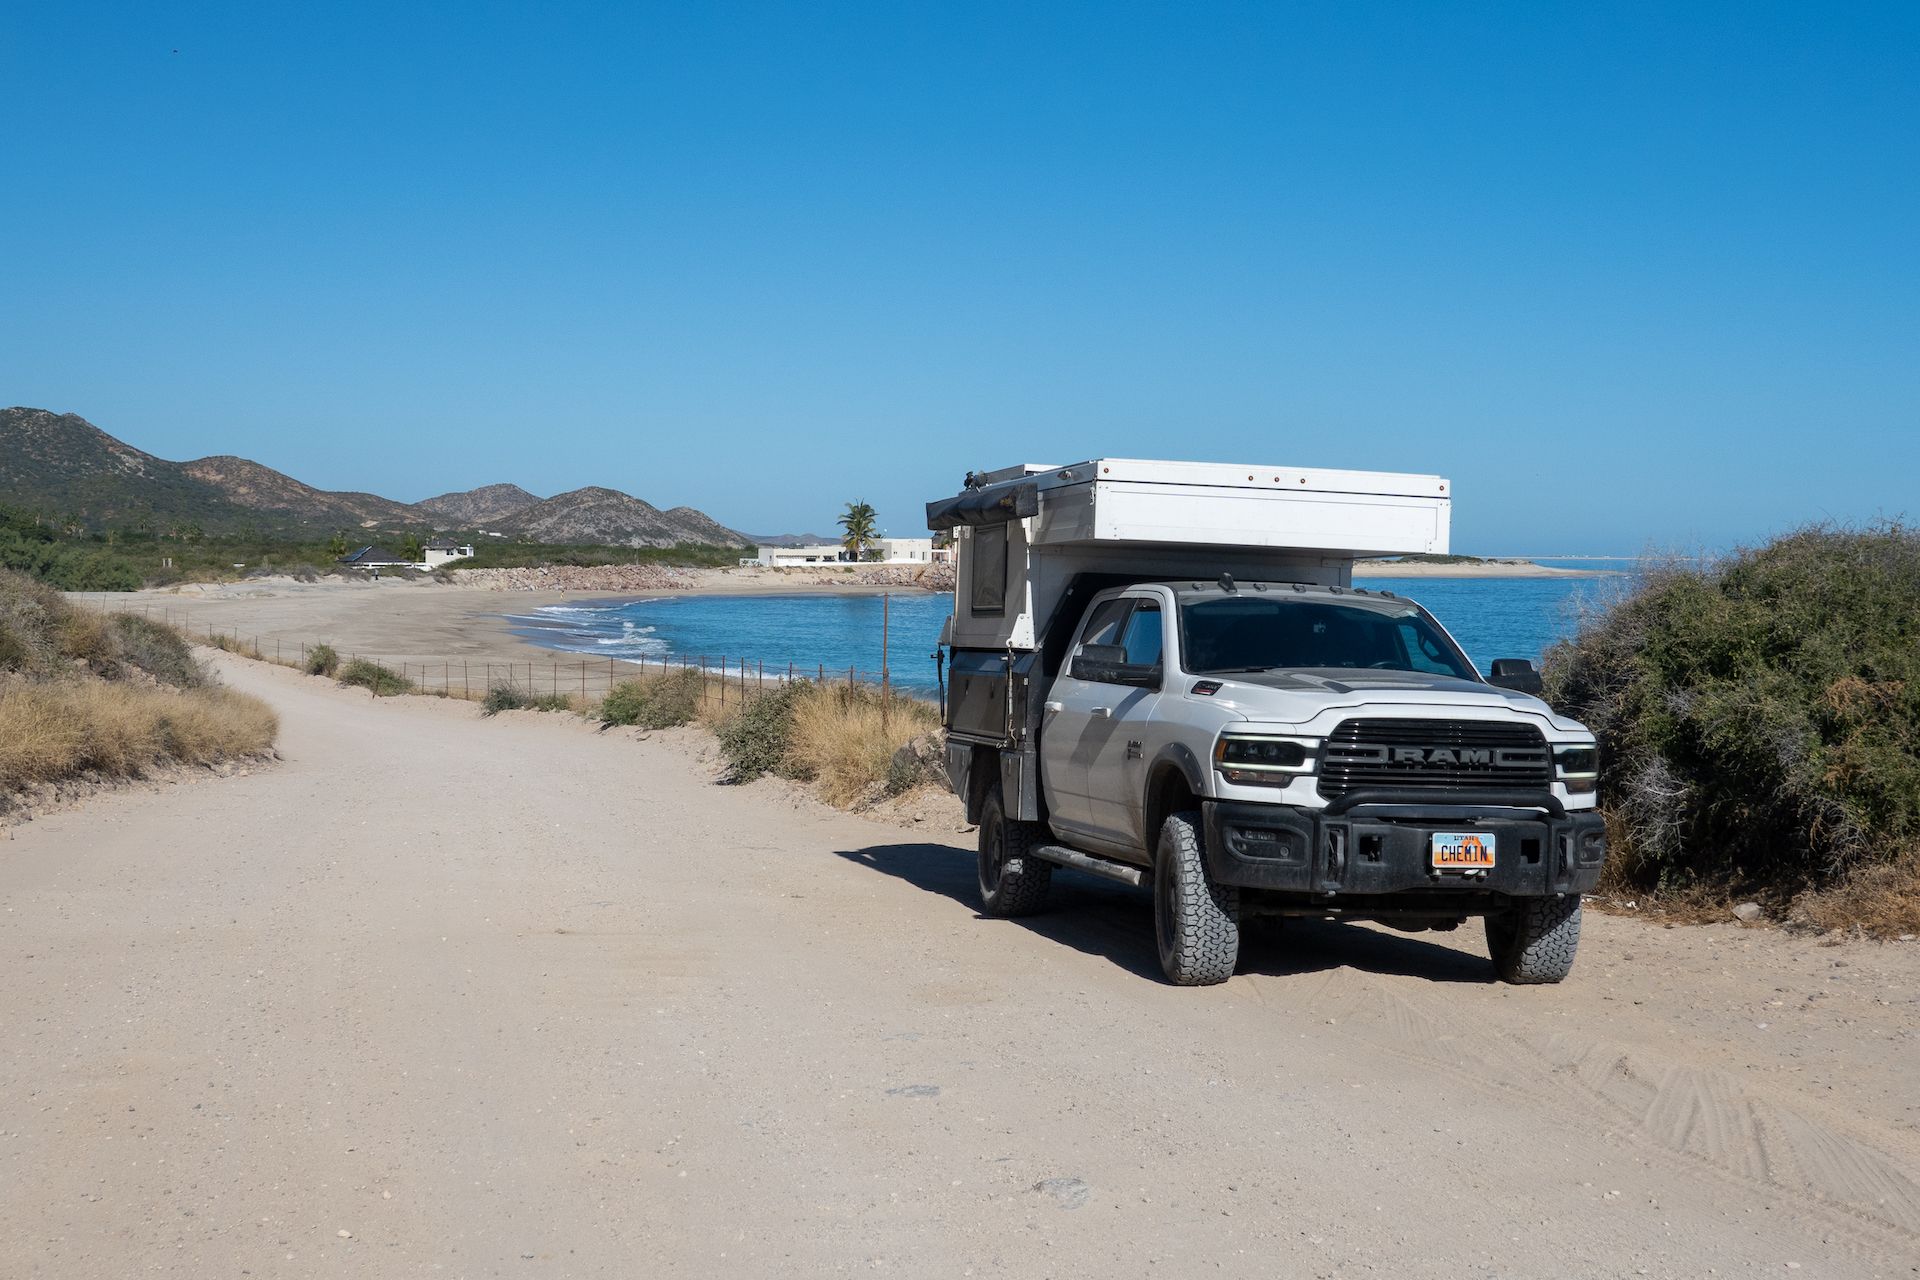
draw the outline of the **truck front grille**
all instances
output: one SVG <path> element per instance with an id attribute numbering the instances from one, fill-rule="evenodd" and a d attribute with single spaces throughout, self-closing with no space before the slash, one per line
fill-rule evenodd
<path id="1" fill-rule="evenodd" d="M 1542 733 L 1530 726 L 1501 722 L 1436 719 L 1358 719 L 1342 722 L 1327 741 L 1320 770 L 1319 793 L 1331 800 L 1357 790 L 1541 790 L 1551 785 L 1551 757 Z"/>

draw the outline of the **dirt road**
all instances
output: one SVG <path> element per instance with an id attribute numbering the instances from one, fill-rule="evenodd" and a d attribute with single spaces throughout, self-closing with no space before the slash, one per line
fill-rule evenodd
<path id="1" fill-rule="evenodd" d="M 906 831 L 824 810 L 770 785 L 721 789 L 683 744 L 606 736 L 556 716 L 477 721 L 471 707 L 418 700 L 378 701 L 288 672 L 223 659 L 227 680 L 270 699 L 284 717 L 283 764 L 248 775 L 108 796 L 18 828 L 0 856 L 0 1275 L 25 1276 L 757 1276 L 849 1273 L 946 1276 L 1911 1276 L 1920 1268 L 1920 946 L 1828 946 L 1735 927 L 1692 930 L 1593 918 L 1575 979 L 1549 990 L 1492 986 L 1478 938 L 1311 925 L 1259 937 L 1226 987 L 1176 990 L 1156 980 L 1145 897 L 1062 874 L 1056 912 L 1023 924 L 976 917 L 964 836 Z"/>

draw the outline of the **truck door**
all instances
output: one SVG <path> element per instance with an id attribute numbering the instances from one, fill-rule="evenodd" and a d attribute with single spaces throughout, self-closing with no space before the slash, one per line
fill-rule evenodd
<path id="1" fill-rule="evenodd" d="M 1116 644 L 1135 601 L 1111 598 L 1094 605 L 1048 694 L 1040 744 L 1043 787 L 1052 824 L 1064 831 L 1087 832 L 1089 825 L 1088 768 L 1101 742 L 1113 732 L 1114 686 L 1082 680 L 1073 675 L 1077 659 L 1085 644 Z"/>
<path id="2" fill-rule="evenodd" d="M 1113 717 L 1104 722 L 1109 732 L 1094 735 L 1087 777 L 1087 809 L 1090 834 L 1106 841 L 1144 850 L 1153 834 L 1142 832 L 1146 762 L 1157 752 L 1155 715 L 1159 689 L 1114 685 L 1106 686 Z M 1160 667 L 1164 672 L 1162 610 L 1157 599 L 1137 598 L 1120 631 L 1118 642 L 1127 650 L 1127 664 Z"/>

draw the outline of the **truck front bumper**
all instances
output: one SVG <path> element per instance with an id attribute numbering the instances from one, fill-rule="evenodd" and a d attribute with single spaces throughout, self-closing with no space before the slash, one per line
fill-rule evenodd
<path id="1" fill-rule="evenodd" d="M 1598 881 L 1606 853 L 1605 820 L 1592 810 L 1530 817 L 1497 807 L 1478 813 L 1451 808 L 1443 815 L 1417 812 L 1417 806 L 1398 806 L 1391 816 L 1358 810 L 1337 816 L 1281 805 L 1210 801 L 1203 804 L 1208 867 L 1216 882 L 1248 888 L 1319 895 L 1376 895 L 1463 890 L 1515 896 L 1537 896 L 1590 890 Z M 1495 866 L 1471 872 L 1436 870 L 1431 864 L 1432 835 L 1441 832 L 1470 832 L 1494 837 Z"/>

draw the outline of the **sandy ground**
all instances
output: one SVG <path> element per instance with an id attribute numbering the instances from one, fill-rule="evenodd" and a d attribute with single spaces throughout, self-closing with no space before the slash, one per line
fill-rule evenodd
<path id="1" fill-rule="evenodd" d="M 1741 926 L 1676 929 L 1592 916 L 1575 977 L 1555 989 L 1494 986 L 1478 937 L 1308 924 L 1255 937 L 1228 985 L 1185 991 L 1157 980 L 1145 895 L 1062 872 L 1052 912 L 1020 923 L 978 917 L 966 838 L 930 821 L 913 830 L 828 811 L 773 783 L 724 789 L 681 735 L 600 734 L 572 718 L 517 713 L 482 722 L 468 704 L 368 697 L 287 671 L 221 657 L 226 680 L 270 700 L 283 716 L 283 763 L 243 776 L 116 793 L 15 828 L 0 860 L 0 1256 L 6 1276 L 1241 1276 L 1911 1276 L 1920 1272 L 1920 945 L 1822 944 Z"/>

